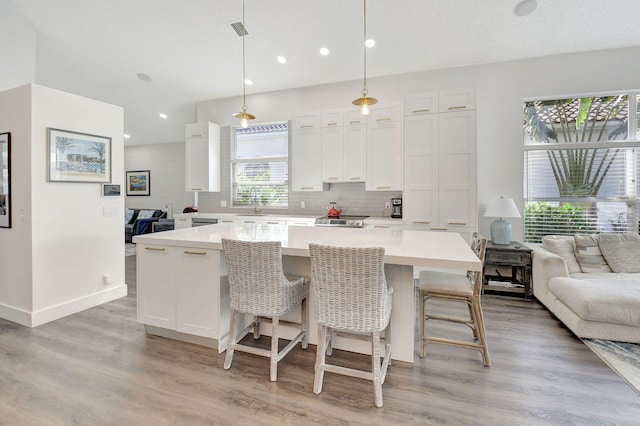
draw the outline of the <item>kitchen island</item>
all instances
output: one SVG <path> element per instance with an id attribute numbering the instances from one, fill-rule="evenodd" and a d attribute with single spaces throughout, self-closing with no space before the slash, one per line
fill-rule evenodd
<path id="1" fill-rule="evenodd" d="M 229 329 L 229 292 L 221 240 L 227 238 L 251 241 L 281 241 L 285 274 L 295 276 L 310 276 L 309 243 L 357 247 L 385 247 L 385 272 L 389 285 L 394 288 L 392 314 L 392 359 L 413 363 L 416 313 L 413 266 L 463 271 L 471 270 L 482 271 L 482 263 L 458 233 L 384 229 L 376 228 L 353 229 L 247 223 L 224 223 L 136 236 L 133 241 L 137 244 L 137 320 L 145 326 L 147 333 L 215 347 L 220 353 L 226 349 Z M 371 350 L 366 342 L 337 338 L 335 348 L 367 353 Z M 309 293 L 309 343 L 317 343 L 317 326 L 314 320 L 313 292 Z M 286 314 L 293 321 L 299 321 L 300 309 Z M 270 323 L 264 323 L 264 334 L 270 335 Z M 290 339 L 295 331 L 291 329 L 291 337 L 283 330 L 282 337 Z"/>

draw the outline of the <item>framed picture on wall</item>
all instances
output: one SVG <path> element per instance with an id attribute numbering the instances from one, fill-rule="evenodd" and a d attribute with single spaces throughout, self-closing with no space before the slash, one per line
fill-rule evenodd
<path id="1" fill-rule="evenodd" d="M 0 133 L 0 227 L 9 228 L 11 227 L 11 201 L 10 197 L 11 185 L 11 156 L 10 133 Z"/>
<path id="2" fill-rule="evenodd" d="M 48 128 L 48 182 L 72 182 L 105 183 L 111 182 L 111 138 L 58 129 Z"/>
<path id="3" fill-rule="evenodd" d="M 150 196 L 150 170 L 145 170 L 143 171 L 126 171 L 126 196 Z"/>

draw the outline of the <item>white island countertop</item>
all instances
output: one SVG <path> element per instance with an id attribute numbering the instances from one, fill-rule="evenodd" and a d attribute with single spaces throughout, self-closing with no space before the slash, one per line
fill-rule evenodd
<path id="1" fill-rule="evenodd" d="M 308 244 L 313 243 L 339 246 L 362 247 L 385 247 L 385 263 L 392 264 L 463 270 L 482 271 L 482 263 L 459 234 L 451 232 L 438 232 L 373 228 L 356 228 L 293 226 L 253 223 L 252 224 L 223 223 L 141 235 L 132 238 L 135 243 L 222 250 L 221 239 L 226 238 L 253 241 L 281 241 L 284 255 L 309 257 Z"/>

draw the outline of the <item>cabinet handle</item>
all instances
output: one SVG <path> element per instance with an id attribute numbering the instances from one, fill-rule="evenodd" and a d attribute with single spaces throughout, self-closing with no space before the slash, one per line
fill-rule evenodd
<path id="1" fill-rule="evenodd" d="M 374 228 L 388 228 L 391 226 L 387 225 L 374 225 Z"/>
<path id="2" fill-rule="evenodd" d="M 147 247 L 145 247 L 145 250 L 154 251 L 166 251 L 166 248 Z"/>
<path id="3" fill-rule="evenodd" d="M 464 105 L 460 105 L 462 106 L 454 106 L 448 107 L 448 110 L 460 109 L 464 109 L 467 107 Z"/>
<path id="4" fill-rule="evenodd" d="M 360 120 L 353 120 L 349 122 L 351 123 L 349 124 L 360 124 Z"/>
<path id="5" fill-rule="evenodd" d="M 413 221 L 414 224 L 430 224 L 430 221 Z"/>
<path id="6" fill-rule="evenodd" d="M 376 120 L 377 122 L 386 121 L 391 121 L 391 117 L 386 117 L 384 118 L 380 118 Z"/>
<path id="7" fill-rule="evenodd" d="M 357 176 L 355 177 L 350 177 L 350 180 L 361 180 L 361 177 Z"/>
<path id="8" fill-rule="evenodd" d="M 277 225 L 281 223 L 274 221 L 268 221 L 265 223 L 270 224 Z"/>
<path id="9" fill-rule="evenodd" d="M 459 221 L 453 220 L 452 220 L 447 222 L 450 225 L 466 225 L 467 223 L 467 221 L 463 221 L 457 220 Z"/>
<path id="10" fill-rule="evenodd" d="M 189 251 L 185 251 L 182 253 L 189 255 L 206 255 L 206 252 L 199 252 Z"/>
<path id="11" fill-rule="evenodd" d="M 393 187 L 389 186 L 380 186 L 376 187 L 376 189 L 390 189 Z"/>
<path id="12" fill-rule="evenodd" d="M 339 178 L 335 177 L 328 177 L 327 180 L 336 180 Z"/>
<path id="13" fill-rule="evenodd" d="M 251 223 L 249 224 L 254 223 L 255 223 L 255 221 L 247 220 L 245 220 L 244 223 Z"/>
<path id="14" fill-rule="evenodd" d="M 310 190 L 314 189 L 314 187 L 301 187 L 301 190 Z"/>
<path id="15" fill-rule="evenodd" d="M 203 135 L 201 134 L 196 134 L 192 133 L 191 136 L 192 137 L 200 137 Z"/>
<path id="16" fill-rule="evenodd" d="M 416 109 L 418 110 L 413 110 L 414 115 L 415 113 L 430 112 L 430 109 Z"/>
<path id="17" fill-rule="evenodd" d="M 314 126 L 311 124 L 303 124 L 305 125 L 301 125 L 300 128 L 311 128 Z"/>
<path id="18" fill-rule="evenodd" d="M 191 190 L 196 191 L 200 191 L 203 189 L 199 188 L 191 188 Z"/>
<path id="19" fill-rule="evenodd" d="M 327 126 L 337 126 L 337 122 L 331 122 L 327 124 L 329 125 Z"/>
<path id="20" fill-rule="evenodd" d="M 446 231 L 449 229 L 445 227 L 432 227 L 431 230 L 440 231 Z"/>
<path id="21" fill-rule="evenodd" d="M 231 220 L 222 220 L 223 223 L 233 223 L 233 221 Z"/>

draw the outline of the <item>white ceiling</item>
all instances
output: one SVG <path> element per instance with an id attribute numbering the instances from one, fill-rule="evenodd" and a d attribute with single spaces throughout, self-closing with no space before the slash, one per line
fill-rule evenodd
<path id="1" fill-rule="evenodd" d="M 122 106 L 125 110 L 125 131 L 133 136 L 129 143 L 177 142 L 184 138 L 184 123 L 195 120 L 195 102 L 242 95 L 242 41 L 227 24 L 242 19 L 242 0 L 11 0 L 38 29 L 36 83 Z M 529 16 L 519 17 L 512 12 L 520 0 L 368 0 L 367 34 L 378 43 L 367 55 L 369 77 L 550 55 L 640 45 L 640 0 L 538 0 L 539 7 Z M 251 36 L 246 38 L 247 76 L 255 82 L 247 88 L 247 97 L 251 94 L 362 78 L 362 0 L 246 0 L 246 27 Z M 144 83 L 135 76 L 142 72 L 154 78 L 152 83 Z M 328 47 L 332 53 L 326 57 L 318 54 L 319 47 Z M 289 59 L 284 66 L 275 61 L 279 54 Z M 168 113 L 168 120 L 158 118 L 158 112 Z"/>

